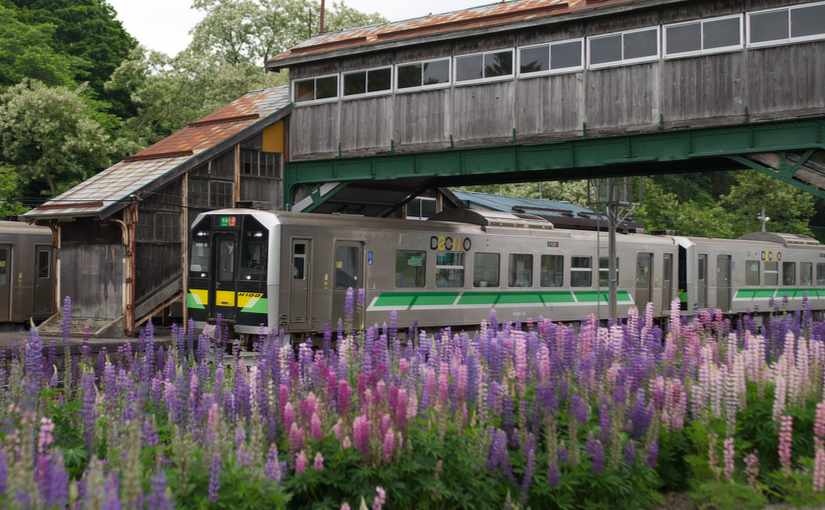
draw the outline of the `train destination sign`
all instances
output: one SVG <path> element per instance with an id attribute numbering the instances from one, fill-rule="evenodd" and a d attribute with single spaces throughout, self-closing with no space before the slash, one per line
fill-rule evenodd
<path id="1" fill-rule="evenodd" d="M 465 252 L 470 251 L 472 245 L 470 237 L 457 237 L 438 235 L 432 235 L 430 241 L 430 250 L 453 252 Z"/>
<path id="2" fill-rule="evenodd" d="M 237 223 L 237 218 L 234 216 L 219 216 L 219 227 L 235 227 Z"/>

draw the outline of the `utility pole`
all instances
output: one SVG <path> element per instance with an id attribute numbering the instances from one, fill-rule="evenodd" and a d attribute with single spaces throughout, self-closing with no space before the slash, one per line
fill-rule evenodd
<path id="1" fill-rule="evenodd" d="M 609 318 L 614 321 L 617 317 L 617 284 L 616 257 L 616 232 L 618 221 L 618 208 L 615 199 L 615 186 L 614 179 L 610 179 L 609 189 L 610 197 L 606 209 L 608 220 L 608 255 L 609 259 L 608 264 L 608 278 L 609 292 L 608 296 L 609 310 Z"/>
<path id="2" fill-rule="evenodd" d="M 321 34 L 325 33 L 325 0 L 321 0 L 320 5 L 320 10 L 319 33 Z"/>
<path id="3" fill-rule="evenodd" d="M 761 225 L 761 232 L 764 232 L 763 233 L 767 231 L 767 224 L 770 220 L 771 218 L 767 216 L 766 215 L 765 207 L 763 206 L 760 214 L 758 215 L 757 216 L 757 220 L 760 221 Z"/>

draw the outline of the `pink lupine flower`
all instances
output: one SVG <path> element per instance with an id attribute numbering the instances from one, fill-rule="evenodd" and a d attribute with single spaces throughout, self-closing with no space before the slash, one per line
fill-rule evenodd
<path id="1" fill-rule="evenodd" d="M 388 462 L 392 459 L 395 448 L 395 435 L 391 429 L 388 429 L 384 437 L 383 444 L 383 457 L 385 462 Z"/>
<path id="2" fill-rule="evenodd" d="M 520 334 L 515 336 L 515 366 L 516 378 L 521 388 L 525 387 L 527 376 L 527 350 L 526 339 L 524 335 Z"/>
<path id="3" fill-rule="evenodd" d="M 457 386 L 457 398 L 461 401 L 466 400 L 466 394 L 468 382 L 468 369 L 467 365 L 463 364 L 458 367 Z"/>
<path id="4" fill-rule="evenodd" d="M 792 450 L 792 416 L 782 415 L 780 422 L 779 443 L 778 450 L 778 454 L 780 462 L 784 471 L 789 474 L 791 472 Z"/>
<path id="5" fill-rule="evenodd" d="M 726 480 L 732 480 L 735 467 L 735 459 L 734 440 L 731 436 L 724 440 L 724 476 Z"/>
<path id="6" fill-rule="evenodd" d="M 284 430 L 291 430 L 292 426 L 295 421 L 295 413 L 294 408 L 291 402 L 287 402 L 284 407 L 282 415 L 284 424 Z"/>
<path id="7" fill-rule="evenodd" d="M 340 510 L 351 510 L 351 508 L 349 504 L 345 502 L 341 504 Z"/>
<path id="8" fill-rule="evenodd" d="M 343 449 L 347 449 L 352 447 L 352 443 L 350 438 L 349 436 L 345 436 L 341 442 L 341 445 Z"/>
<path id="9" fill-rule="evenodd" d="M 448 398 L 448 382 L 449 366 L 447 362 L 442 362 L 440 366 L 440 370 L 438 378 L 438 383 L 439 401 L 442 405 L 446 403 Z"/>
<path id="10" fill-rule="evenodd" d="M 289 445 L 291 451 L 296 451 L 301 449 L 304 445 L 304 433 L 303 429 L 299 427 L 296 423 L 292 423 L 292 425 L 289 431 L 288 441 Z"/>
<path id="11" fill-rule="evenodd" d="M 369 454 L 369 447 L 370 423 L 369 419 L 365 415 L 361 415 L 356 417 L 353 424 L 353 435 L 355 447 L 365 456 Z"/>
<path id="12" fill-rule="evenodd" d="M 815 459 L 814 463 L 813 484 L 814 490 L 821 493 L 825 487 L 825 446 L 819 444 L 816 448 Z"/>
<path id="13" fill-rule="evenodd" d="M 549 349 L 546 344 L 542 344 L 539 348 L 538 355 L 538 367 L 539 379 L 542 381 L 547 381 L 550 376 L 550 356 Z"/>
<path id="14" fill-rule="evenodd" d="M 314 458 L 313 469 L 316 471 L 323 471 L 324 469 L 324 458 L 321 452 L 317 452 Z"/>
<path id="15" fill-rule="evenodd" d="M 386 491 L 380 486 L 376 486 L 376 494 L 374 498 L 372 506 L 372 510 L 382 510 L 383 506 L 386 502 Z"/>
<path id="16" fill-rule="evenodd" d="M 400 388 L 398 392 L 394 414 L 395 416 L 395 422 L 398 427 L 403 428 L 406 424 L 409 400 L 406 388 Z"/>
<path id="17" fill-rule="evenodd" d="M 746 467 L 746 475 L 748 482 L 749 486 L 756 488 L 759 474 L 759 459 L 757 455 L 752 451 L 750 454 L 746 456 L 744 460 Z"/>
<path id="18" fill-rule="evenodd" d="M 399 360 L 399 375 L 404 376 L 409 370 L 410 365 L 408 360 L 405 358 L 403 358 Z"/>
<path id="19" fill-rule="evenodd" d="M 380 421 L 379 430 L 382 438 L 390 428 L 392 423 L 391 418 L 388 414 L 383 414 Z"/>
<path id="20" fill-rule="evenodd" d="M 41 424 L 38 436 L 38 450 L 41 454 L 46 452 L 54 440 L 53 433 L 55 426 L 51 419 L 44 417 L 41 420 Z"/>
<path id="21" fill-rule="evenodd" d="M 306 469 L 308 460 L 305 453 L 302 449 L 296 456 L 295 465 L 295 470 L 296 474 L 303 474 Z"/>
<path id="22" fill-rule="evenodd" d="M 321 440 L 323 437 L 322 427 L 320 418 L 317 413 L 313 413 L 310 422 L 310 432 L 314 440 Z"/>
<path id="23" fill-rule="evenodd" d="M 340 417 L 332 428 L 334 435 L 339 442 L 342 441 L 344 432 L 344 425 L 343 421 Z"/>
<path id="24" fill-rule="evenodd" d="M 337 391 L 337 409 L 339 414 L 343 415 L 348 413 L 351 401 L 352 389 L 348 382 L 344 379 L 338 380 Z"/>
<path id="25" fill-rule="evenodd" d="M 817 404 L 815 418 L 814 431 L 816 438 L 821 441 L 825 440 L 825 400 Z"/>

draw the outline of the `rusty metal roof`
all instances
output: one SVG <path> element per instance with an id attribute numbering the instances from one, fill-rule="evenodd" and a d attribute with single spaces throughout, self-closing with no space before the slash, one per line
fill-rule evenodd
<path id="1" fill-rule="evenodd" d="M 277 69 L 304 57 L 321 56 L 339 50 L 379 46 L 383 43 L 406 41 L 414 44 L 417 39 L 441 34 L 458 33 L 480 29 L 504 26 L 570 14 L 603 10 L 609 7 L 622 5 L 635 6 L 653 3 L 640 0 L 511 0 L 440 14 L 434 14 L 412 19 L 350 29 L 333 33 L 319 34 L 270 59 L 267 64 L 270 69 Z"/>
<path id="2" fill-rule="evenodd" d="M 273 117 L 285 112 L 290 103 L 288 86 L 280 86 L 251 92 L 124 160 L 119 162 L 23 215 L 26 220 L 81 216 L 105 216 L 120 209 L 136 195 L 150 187 L 159 180 L 198 164 L 205 158 L 211 157 L 211 153 L 226 150 L 221 146 L 239 136 L 246 136 L 245 131 L 264 128 L 262 121 L 276 121 Z"/>

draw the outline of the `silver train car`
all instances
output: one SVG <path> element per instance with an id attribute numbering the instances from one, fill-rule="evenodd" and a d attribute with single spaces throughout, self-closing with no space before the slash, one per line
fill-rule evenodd
<path id="1" fill-rule="evenodd" d="M 363 301 L 355 306 L 354 326 L 386 322 L 391 311 L 397 312 L 400 328 L 416 323 L 422 327 L 478 325 L 495 308 L 499 320 L 523 320 L 540 317 L 572 322 L 593 313 L 607 319 L 608 256 L 607 235 L 598 232 L 556 229 L 546 220 L 525 215 L 457 209 L 425 221 L 369 218 L 357 216 L 304 214 L 238 209 L 205 212 L 197 217 L 191 229 L 187 305 L 190 316 L 201 327 L 221 316 L 241 335 L 257 335 L 279 327 L 298 336 L 320 331 L 344 317 L 347 288 L 353 288 Z M 738 240 L 730 240 L 620 233 L 617 243 L 618 275 L 618 313 L 624 316 L 631 307 L 652 303 L 656 316 L 668 315 L 671 302 L 678 297 L 689 314 L 704 307 L 717 307 L 728 313 L 767 310 L 771 299 L 787 301 L 788 309 L 800 308 L 803 296 L 808 296 L 814 309 L 825 309 L 825 249 L 811 238 L 778 234 L 754 234 Z"/>
<path id="2" fill-rule="evenodd" d="M 0 323 L 24 323 L 30 320 L 38 322 L 49 317 L 55 313 L 54 286 L 54 259 L 52 234 L 49 228 L 32 226 L 24 223 L 9 221 L 0 221 Z"/>

